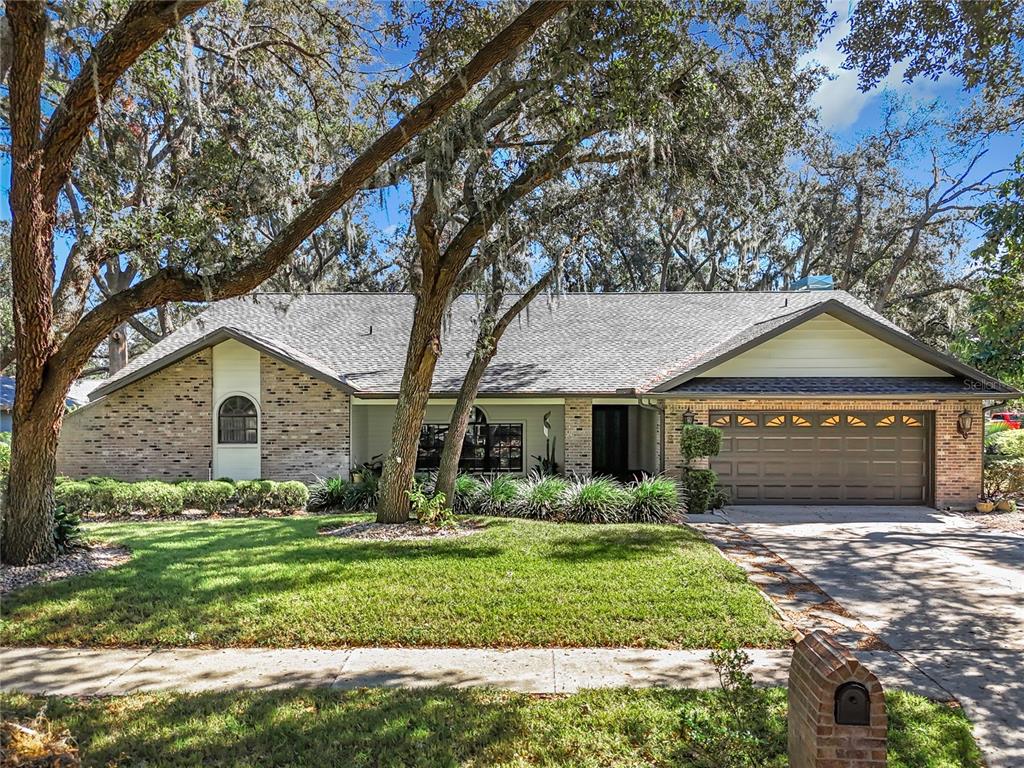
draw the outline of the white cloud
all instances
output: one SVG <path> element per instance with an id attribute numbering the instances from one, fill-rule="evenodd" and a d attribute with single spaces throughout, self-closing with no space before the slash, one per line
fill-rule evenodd
<path id="1" fill-rule="evenodd" d="M 830 79 L 824 79 L 812 99 L 812 105 L 818 109 L 823 126 L 832 131 L 840 131 L 854 124 L 867 104 L 885 89 L 893 91 L 906 86 L 900 79 L 902 66 L 899 73 L 893 72 L 875 88 L 866 93 L 859 91 L 857 83 L 858 76 L 856 71 L 844 70 L 841 66 L 846 56 L 838 49 L 838 44 L 849 31 L 849 14 L 833 7 L 840 14 L 837 22 L 830 32 L 820 41 L 815 51 L 805 55 L 800 62 L 805 65 L 815 64 L 825 67 L 831 75 Z"/>
<path id="2" fill-rule="evenodd" d="M 833 2 L 830 9 L 838 14 L 837 22 L 829 33 L 819 43 L 814 51 L 801 58 L 801 65 L 817 64 L 826 68 L 833 77 L 823 80 L 812 100 L 812 105 L 819 110 L 821 123 L 828 131 L 839 132 L 855 124 L 866 106 L 886 93 L 910 92 L 915 101 L 934 99 L 945 89 L 958 85 L 956 79 L 950 75 L 942 75 L 937 82 L 919 78 L 911 85 L 902 80 L 907 64 L 901 63 L 894 66 L 887 77 L 866 93 L 859 90 L 857 71 L 841 69 L 846 56 L 838 49 L 838 44 L 849 32 L 850 6 L 844 2 Z"/>

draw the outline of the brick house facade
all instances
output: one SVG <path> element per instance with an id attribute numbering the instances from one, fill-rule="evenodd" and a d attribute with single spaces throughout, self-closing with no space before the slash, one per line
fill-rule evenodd
<path id="1" fill-rule="evenodd" d="M 65 416 L 58 449 L 57 465 L 59 474 L 80 478 L 96 475 L 112 476 L 126 481 L 192 479 L 206 479 L 212 458 L 212 428 L 213 420 L 211 355 L 209 350 L 204 350 Z"/>
<path id="2" fill-rule="evenodd" d="M 686 466 L 680 446 L 685 413 L 702 425 L 729 412 L 751 430 L 734 430 L 729 455 L 716 457 L 716 471 L 730 466 L 732 485 L 738 503 L 926 503 L 941 507 L 971 506 L 982 489 L 983 402 L 1014 395 L 1010 388 L 910 338 L 845 293 L 823 294 L 665 294 L 570 296 L 510 327 L 480 389 L 475 449 L 492 454 L 492 441 L 501 441 L 497 471 L 527 472 L 552 451 L 562 472 L 581 476 L 599 471 L 628 478 L 643 472 L 682 476 Z M 317 476 L 345 475 L 388 449 L 408 333 L 409 297 L 401 295 L 337 294 L 218 302 L 93 391 L 90 403 L 65 417 L 58 458 L 59 472 L 72 476 L 107 475 L 129 480 L 225 477 L 315 480 Z M 474 338 L 475 302 L 468 296 L 453 303 L 453 320 L 434 379 L 425 435 L 443 434 Z M 804 483 L 808 455 L 818 475 Z M 974 422 L 966 437 L 959 434 L 968 420 Z M 419 446 L 423 458 L 438 448 Z"/>
<path id="3" fill-rule="evenodd" d="M 58 452 L 58 473 L 77 478 L 101 474 L 127 481 L 195 479 L 206 480 L 212 473 L 215 429 L 211 353 L 204 350 L 66 416 Z M 346 473 L 349 467 L 350 395 L 289 365 L 260 354 L 260 441 L 261 475 L 268 478 L 312 481 L 317 477 Z"/>

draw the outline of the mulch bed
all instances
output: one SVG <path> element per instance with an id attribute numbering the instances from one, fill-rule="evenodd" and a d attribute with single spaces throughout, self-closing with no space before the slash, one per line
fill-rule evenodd
<path id="1" fill-rule="evenodd" d="M 422 525 L 415 521 L 399 524 L 385 524 L 370 521 L 349 524 L 340 527 L 320 530 L 321 535 L 368 541 L 395 541 L 428 540 L 444 538 L 455 538 L 472 534 L 481 530 L 486 526 L 478 521 L 460 521 L 455 526 L 441 527 Z"/>
<path id="2" fill-rule="evenodd" d="M 4 594 L 32 585 L 85 574 L 118 566 L 131 559 L 131 552 L 123 547 L 99 543 L 86 546 L 59 556 L 50 563 L 26 566 L 16 566 L 0 563 L 0 594 Z"/>
<path id="3" fill-rule="evenodd" d="M 1018 502 L 1018 512 L 1002 512 L 994 511 L 990 513 L 981 513 L 974 511 L 960 513 L 965 517 L 988 528 L 1009 532 L 1024 534 L 1024 513 L 1021 509 L 1024 504 L 1024 499 Z"/>

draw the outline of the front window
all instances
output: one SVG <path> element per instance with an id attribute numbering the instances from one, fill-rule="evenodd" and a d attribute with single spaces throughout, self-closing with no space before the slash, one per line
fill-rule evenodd
<path id="1" fill-rule="evenodd" d="M 499 472 L 523 472 L 523 425 L 519 423 L 489 423 L 481 410 L 477 408 L 467 429 L 462 448 L 459 464 L 460 471 L 474 473 Z M 421 431 L 417 460 L 417 469 L 430 470 L 438 468 L 448 428 L 448 424 L 423 424 Z"/>
<path id="2" fill-rule="evenodd" d="M 257 444 L 258 414 L 255 404 L 249 398 L 242 396 L 231 396 L 222 403 L 218 412 L 218 443 L 223 444 Z"/>

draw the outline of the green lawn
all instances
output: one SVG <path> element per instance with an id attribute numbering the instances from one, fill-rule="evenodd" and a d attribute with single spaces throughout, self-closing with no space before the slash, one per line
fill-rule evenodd
<path id="1" fill-rule="evenodd" d="M 343 518 L 297 517 L 274 519 L 102 525 L 88 526 L 88 536 L 126 544 L 136 556 L 122 567 L 69 580 L 32 587 L 4 598 L 0 644 L 333 647 L 354 645 L 719 647 L 728 644 L 768 647 L 784 645 L 789 636 L 740 569 L 726 561 L 701 536 L 684 527 L 641 525 L 589 526 L 492 518 L 484 531 L 455 539 L 395 543 L 361 542 L 317 535 L 317 528 Z"/>
<path id="2" fill-rule="evenodd" d="M 67 728 L 78 742 L 86 766 L 342 766 L 352 768 L 487 766 L 513 768 L 544 766 L 718 768 L 737 765 L 744 737 L 732 726 L 719 691 L 602 690 L 561 697 L 536 697 L 483 689 L 371 690 L 341 692 L 329 690 L 182 695 L 166 694 L 83 700 L 0 695 L 4 716 L 29 720 L 45 705 L 47 716 L 58 729 Z M 890 768 L 971 768 L 981 765 L 968 722 L 958 710 L 898 691 L 888 695 Z M 764 768 L 786 766 L 785 690 L 761 689 L 756 702 L 737 714 L 745 732 L 757 734 L 752 749 Z"/>

